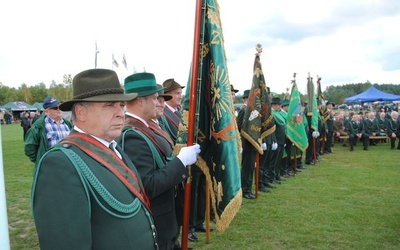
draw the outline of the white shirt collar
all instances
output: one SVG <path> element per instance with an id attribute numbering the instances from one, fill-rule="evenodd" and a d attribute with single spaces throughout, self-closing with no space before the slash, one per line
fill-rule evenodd
<path id="1" fill-rule="evenodd" d="M 137 119 L 141 121 L 148 127 L 149 127 L 149 124 L 142 118 L 134 114 L 127 111 L 126 110 L 125 114 L 132 117 Z"/>

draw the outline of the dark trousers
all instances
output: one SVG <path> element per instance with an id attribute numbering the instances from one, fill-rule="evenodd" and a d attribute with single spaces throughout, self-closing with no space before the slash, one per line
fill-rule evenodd
<path id="1" fill-rule="evenodd" d="M 358 138 L 355 134 L 349 134 L 349 141 L 350 147 L 352 147 L 356 146 L 356 145 Z M 364 148 L 368 148 L 369 140 L 369 135 L 365 134 L 362 134 L 361 138 L 359 139 L 362 141 Z"/>
<path id="2" fill-rule="evenodd" d="M 203 172 L 197 166 L 193 165 L 191 174 L 192 178 L 191 187 L 191 202 L 190 209 L 189 228 L 192 230 L 200 226 L 204 223 L 205 219 L 205 208 L 206 202 L 205 198 L 206 192 L 206 178 Z"/>
<path id="3" fill-rule="evenodd" d="M 245 139 L 242 138 L 242 148 L 243 146 L 242 158 L 241 180 L 242 191 L 244 193 L 242 194 L 251 193 L 252 189 L 253 182 L 253 178 L 255 166 L 255 162 L 256 152 L 255 148 Z"/>
<path id="4" fill-rule="evenodd" d="M 275 173 L 275 179 L 279 180 L 281 175 L 282 168 L 283 162 L 282 155 L 283 157 L 284 144 L 278 144 L 278 145 L 277 149 L 271 152 L 271 163 L 272 167 L 271 167 Z"/>
<path id="5" fill-rule="evenodd" d="M 326 133 L 327 138 L 326 139 L 324 152 L 330 152 L 328 153 L 332 152 L 331 149 L 333 142 L 333 131 L 328 131 L 328 133 Z"/>
<path id="6" fill-rule="evenodd" d="M 394 149 L 395 147 L 396 136 L 395 138 L 390 137 L 391 149 Z M 400 141 L 400 137 L 396 137 L 399 138 L 399 140 L 398 144 L 397 149 L 400 149 Z"/>
<path id="7" fill-rule="evenodd" d="M 260 155 L 259 168 L 259 178 L 258 182 L 259 186 L 260 187 L 267 184 L 275 179 L 276 179 L 276 175 L 275 171 L 272 166 L 271 156 L 272 154 L 271 145 L 268 145 L 268 149 L 264 151 L 263 155 Z"/>

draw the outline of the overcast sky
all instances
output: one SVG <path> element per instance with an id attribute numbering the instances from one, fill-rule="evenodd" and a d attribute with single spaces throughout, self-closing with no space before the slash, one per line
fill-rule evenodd
<path id="1" fill-rule="evenodd" d="M 52 80 L 60 83 L 64 74 L 74 75 L 83 70 L 94 67 L 95 42 L 98 46 L 98 68 L 112 68 L 112 53 L 121 66 L 114 68 L 122 81 L 135 70 L 154 73 L 159 84 L 168 78 L 174 78 L 184 86 L 187 82 L 193 47 L 195 0 L 147 0 L 81 1 L 73 0 L 65 1 L 24 0 L 20 1 L 2 1 L 0 8 L 1 37 L 0 42 L 0 82 L 7 86 L 18 87 L 24 82 L 29 86 L 44 82 L 48 87 Z M 302 93 L 306 93 L 306 80 L 308 71 L 316 79 L 317 74 L 322 77 L 322 88 L 331 85 L 365 82 L 400 84 L 400 1 L 396 0 L 318 0 L 282 0 L 278 1 L 264 0 L 218 0 L 224 36 L 230 82 L 242 93 L 251 86 L 253 63 L 256 43 L 262 43 L 264 50 L 261 60 L 267 84 L 273 92 L 282 93 L 289 89 L 293 73 L 297 72 L 297 82 Z M 128 71 L 121 65 L 124 53 L 128 64 Z"/>

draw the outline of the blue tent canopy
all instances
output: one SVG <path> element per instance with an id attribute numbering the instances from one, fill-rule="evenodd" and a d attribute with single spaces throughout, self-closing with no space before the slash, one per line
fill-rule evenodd
<path id="1" fill-rule="evenodd" d="M 8 110 L 17 111 L 24 111 L 33 110 L 37 110 L 37 108 L 25 102 L 21 101 L 18 101 L 14 102 L 10 102 L 2 106 L 1 107 Z"/>
<path id="2" fill-rule="evenodd" d="M 400 100 L 400 96 L 383 92 L 377 89 L 373 86 L 372 85 L 369 89 L 361 93 L 344 99 L 344 103 L 356 103 L 365 102 L 384 101 L 393 101 Z"/>

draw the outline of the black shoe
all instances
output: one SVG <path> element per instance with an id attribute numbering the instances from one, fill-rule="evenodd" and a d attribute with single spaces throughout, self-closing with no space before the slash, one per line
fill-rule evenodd
<path id="1" fill-rule="evenodd" d="M 196 232 L 206 232 L 206 227 L 203 225 L 196 227 Z M 210 232 L 211 232 L 215 229 L 212 228 L 210 228 Z"/>
<path id="2" fill-rule="evenodd" d="M 249 199 L 255 199 L 255 195 L 251 193 L 247 193 L 243 195 L 244 198 Z"/>
<path id="3" fill-rule="evenodd" d="M 198 238 L 195 232 L 189 232 L 188 237 L 189 241 L 193 242 L 197 242 L 198 240 Z"/>
<path id="4" fill-rule="evenodd" d="M 365 149 L 363 150 L 368 151 L 368 148 L 366 147 L 363 148 Z"/>
<path id="5" fill-rule="evenodd" d="M 354 148 L 352 147 L 351 146 L 350 151 L 354 151 Z"/>
<path id="6" fill-rule="evenodd" d="M 265 187 L 265 186 L 261 186 L 259 189 L 260 193 L 261 192 L 267 193 L 271 191 L 269 190 Z"/>
<path id="7" fill-rule="evenodd" d="M 174 243 L 173 249 L 176 250 L 181 249 L 181 242 L 180 244 L 179 240 L 176 240 Z"/>
<path id="8" fill-rule="evenodd" d="M 276 187 L 269 183 L 267 183 L 263 185 L 266 187 L 269 188 L 276 188 Z"/>

